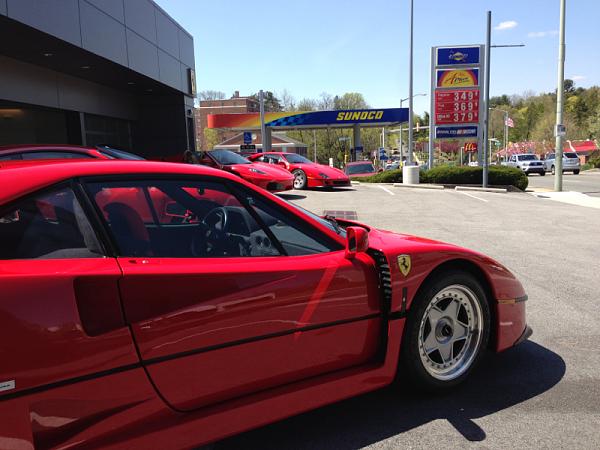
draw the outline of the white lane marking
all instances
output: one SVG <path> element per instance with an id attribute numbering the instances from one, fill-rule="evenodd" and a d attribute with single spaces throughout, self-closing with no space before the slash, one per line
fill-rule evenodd
<path id="1" fill-rule="evenodd" d="M 475 196 L 464 191 L 456 191 L 460 193 L 475 199 L 485 202 L 490 202 L 486 199 L 485 199 Z"/>
<path id="2" fill-rule="evenodd" d="M 394 193 L 385 187 L 383 186 L 376 186 L 379 188 L 383 190 L 389 194 L 393 196 L 396 194 Z"/>

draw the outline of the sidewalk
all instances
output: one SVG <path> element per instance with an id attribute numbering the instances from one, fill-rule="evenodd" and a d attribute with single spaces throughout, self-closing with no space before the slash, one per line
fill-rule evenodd
<path id="1" fill-rule="evenodd" d="M 574 205 L 600 209 L 600 197 L 592 197 L 579 192 L 570 191 L 564 192 L 543 191 L 538 188 L 535 192 L 531 192 L 530 194 L 543 199 L 548 199 L 560 202 Z"/>

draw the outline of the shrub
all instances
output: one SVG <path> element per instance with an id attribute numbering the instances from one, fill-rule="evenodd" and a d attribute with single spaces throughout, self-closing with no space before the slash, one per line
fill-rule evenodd
<path id="1" fill-rule="evenodd" d="M 589 160 L 589 164 L 593 167 L 596 168 L 600 168 L 600 157 L 596 157 Z"/>
<path id="2" fill-rule="evenodd" d="M 420 182 L 425 183 L 463 185 L 482 185 L 483 171 L 481 167 L 456 166 L 449 166 L 445 165 L 436 167 L 430 170 L 425 170 L 420 172 Z M 490 185 L 500 185 L 504 186 L 511 185 L 524 191 L 528 185 L 528 178 L 522 171 L 516 168 L 503 166 L 489 166 L 488 181 Z M 355 178 L 356 181 L 375 183 L 381 183 L 402 182 L 402 170 L 395 170 L 393 171 L 387 171 L 365 178 Z"/>

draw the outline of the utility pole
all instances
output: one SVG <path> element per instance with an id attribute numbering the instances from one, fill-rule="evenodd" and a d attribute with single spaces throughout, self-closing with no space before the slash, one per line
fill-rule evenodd
<path id="1" fill-rule="evenodd" d="M 554 190 L 558 192 L 562 191 L 563 147 L 563 130 L 559 130 L 563 124 L 564 79 L 565 45 L 565 20 L 566 0 L 560 0 L 560 7 L 559 49 L 558 64 L 557 100 L 556 115 L 556 120 L 555 133 L 556 137 L 555 146 L 555 169 Z"/>
<path id="2" fill-rule="evenodd" d="M 409 48 L 410 46 L 409 55 L 409 117 L 408 144 L 408 148 L 407 163 L 409 166 L 412 165 L 413 140 L 413 6 L 414 0 L 410 0 L 410 41 Z"/>
<path id="3" fill-rule="evenodd" d="M 262 152 L 268 151 L 266 141 L 267 141 L 265 121 L 264 95 L 263 90 L 259 90 L 259 105 L 261 128 L 261 143 Z"/>
<path id="4" fill-rule="evenodd" d="M 314 162 L 317 163 L 317 147 L 316 134 L 316 130 L 313 129 L 313 134 L 314 152 Z"/>
<path id="5" fill-rule="evenodd" d="M 485 53 L 485 68 L 484 73 L 485 77 L 484 92 L 484 118 L 483 161 L 483 176 L 482 185 L 484 188 L 488 186 L 488 169 L 489 139 L 489 102 L 490 80 L 490 60 L 491 38 L 491 11 L 487 11 L 487 27 Z"/>

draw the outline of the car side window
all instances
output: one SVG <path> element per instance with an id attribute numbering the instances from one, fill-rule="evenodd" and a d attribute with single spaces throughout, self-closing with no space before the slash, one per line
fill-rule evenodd
<path id="1" fill-rule="evenodd" d="M 274 205 L 259 197 L 254 195 L 249 195 L 247 198 L 250 205 L 268 229 L 270 234 L 279 242 L 286 254 L 292 256 L 308 255 L 336 251 L 344 248 L 337 243 L 321 233 L 309 224 L 304 222 Z"/>
<path id="2" fill-rule="evenodd" d="M 58 150 L 54 151 L 50 151 L 28 152 L 22 153 L 22 158 L 25 160 L 48 159 L 93 159 L 93 156 L 82 153 L 63 151 Z"/>
<path id="3" fill-rule="evenodd" d="M 73 191 L 69 188 L 65 187 L 36 195 L 18 201 L 8 208 L 0 212 L 0 259 L 44 259 L 77 258 L 95 258 L 105 256 L 94 231 Z"/>
<path id="4" fill-rule="evenodd" d="M 86 187 L 106 223 L 121 256 L 137 257 L 210 258 L 268 256 L 277 256 L 281 254 L 278 246 L 251 213 L 225 185 L 218 182 L 190 180 L 138 180 L 134 181 L 103 181 L 86 183 Z"/>
<path id="5" fill-rule="evenodd" d="M 22 159 L 20 154 L 16 153 L 12 154 L 6 155 L 0 155 L 0 160 L 20 160 Z"/>

